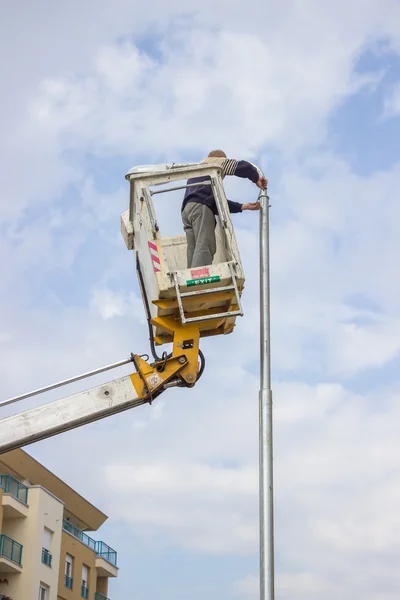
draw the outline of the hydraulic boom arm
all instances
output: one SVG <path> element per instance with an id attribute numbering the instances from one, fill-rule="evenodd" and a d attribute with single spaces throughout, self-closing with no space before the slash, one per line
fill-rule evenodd
<path id="1" fill-rule="evenodd" d="M 181 328 L 173 319 L 163 318 L 162 325 L 173 334 L 173 352 L 150 364 L 139 355 L 131 355 L 131 359 L 136 369 L 136 373 L 116 379 L 110 382 L 38 407 L 11 416 L 0 421 L 0 454 L 87 424 L 143 404 L 149 403 L 169 387 L 192 387 L 201 375 L 198 364 L 199 348 L 199 332 L 196 326 Z M 9 404 L 37 393 L 59 387 L 60 383 L 2 403 Z M 69 380 L 75 382 L 80 377 Z M 103 368 L 96 372 L 107 370 Z"/>
<path id="2" fill-rule="evenodd" d="M 147 397 L 139 398 L 130 377 L 126 376 L 117 379 L 108 383 L 21 413 L 1 420 L 0 447 L 0 453 L 6 452 L 92 422 L 122 411 L 141 405 L 149 401 Z"/>

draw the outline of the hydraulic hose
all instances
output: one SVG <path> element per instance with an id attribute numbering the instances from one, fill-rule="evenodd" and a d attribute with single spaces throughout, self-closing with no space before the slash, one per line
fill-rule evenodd
<path id="1" fill-rule="evenodd" d="M 153 327 L 151 323 L 151 317 L 150 308 L 145 290 L 143 276 L 141 270 L 139 261 L 138 254 L 136 254 L 136 267 L 138 275 L 139 283 L 141 290 L 142 296 L 144 299 L 147 323 L 148 325 L 150 346 L 152 355 L 156 362 L 166 362 L 166 360 L 172 357 L 172 353 L 168 354 L 164 351 L 161 357 L 157 354 L 154 340 Z M 200 367 L 197 375 L 196 382 L 200 379 L 203 374 L 205 368 L 206 362 L 204 355 L 199 348 Z"/>

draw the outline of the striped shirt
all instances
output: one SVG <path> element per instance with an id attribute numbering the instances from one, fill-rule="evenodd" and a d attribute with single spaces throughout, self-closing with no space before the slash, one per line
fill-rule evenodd
<path id="1" fill-rule="evenodd" d="M 238 161 L 234 159 L 211 157 L 202 162 L 220 165 L 222 178 L 226 176 L 235 176 L 248 179 L 255 183 L 257 182 L 260 176 L 257 169 L 251 164 L 245 161 Z M 212 211 L 214 215 L 218 214 L 216 205 L 211 186 L 207 185 L 200 185 L 186 188 L 184 199 L 182 205 L 182 211 L 189 202 L 201 203 L 207 205 Z M 235 213 L 242 212 L 242 203 L 235 202 L 228 200 L 229 209 L 231 213 Z M 187 184 L 199 183 L 205 181 L 210 181 L 210 176 L 199 177 L 188 179 Z"/>

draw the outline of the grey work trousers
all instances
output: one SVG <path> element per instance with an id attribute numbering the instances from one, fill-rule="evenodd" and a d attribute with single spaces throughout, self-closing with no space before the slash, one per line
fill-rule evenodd
<path id="1" fill-rule="evenodd" d="M 207 206 L 203 204 L 194 202 L 189 202 L 182 212 L 182 219 L 187 240 L 187 268 L 206 266 L 211 265 L 216 251 L 216 238 L 215 231 L 216 221 L 212 210 Z"/>

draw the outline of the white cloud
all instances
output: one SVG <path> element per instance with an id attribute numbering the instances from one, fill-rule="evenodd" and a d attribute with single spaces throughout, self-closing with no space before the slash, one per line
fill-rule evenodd
<path id="1" fill-rule="evenodd" d="M 396 1 L 386 0 L 384 11 L 378 3 L 359 0 L 348 7 L 344 2 L 333 9 L 314 0 L 308 1 L 308 11 L 294 0 L 262 6 L 255 0 L 248 3 L 213 7 L 211 23 L 209 1 L 190 9 L 181 0 L 157 5 L 149 22 L 147 12 L 124 0 L 113 4 L 112 18 L 105 9 L 94 21 L 91 17 L 94 5 L 71 4 L 71 11 L 61 16 L 63 31 L 48 26 L 55 16 L 50 8 L 41 21 L 26 12 L 26 23 L 10 14 L 10 22 L 17 23 L 21 39 L 40 39 L 43 43 L 31 45 L 29 53 L 15 51 L 12 76 L 10 72 L 11 61 L 3 61 L 4 79 L 10 81 L 10 93 L 1 97 L 5 118 L 0 149 L 2 160 L 2 190 L 5 198 L 14 198 L 2 208 L 3 217 L 14 218 L 28 205 L 49 202 L 70 184 L 78 184 L 85 175 L 82 160 L 65 156 L 66 149 L 73 149 L 85 155 L 88 150 L 102 156 L 115 152 L 126 157 L 147 151 L 156 159 L 173 156 L 179 159 L 187 152 L 203 152 L 211 145 L 225 145 L 230 153 L 256 156 L 264 143 L 273 143 L 286 153 L 322 141 L 326 133 L 326 120 L 331 111 L 359 88 L 376 80 L 377 74 L 359 75 L 353 69 L 365 46 L 385 38 L 395 48 L 400 36 L 395 26 L 399 9 Z M 150 57 L 133 44 L 151 29 L 152 40 L 159 42 L 156 57 Z M 2 40 L 4 54 L 14 47 L 16 36 L 11 36 L 4 18 Z M 72 15 L 80 13 L 79 23 Z M 14 77 L 23 71 L 26 77 Z M 92 23 L 89 31 L 85 19 Z M 270 32 L 265 35 L 265 22 Z"/>
<path id="2" fill-rule="evenodd" d="M 230 151 L 253 155 L 263 144 L 273 144 L 285 151 L 301 146 L 320 142 L 325 133 L 324 127 L 327 115 L 342 100 L 370 81 L 370 77 L 356 75 L 353 71 L 353 56 L 340 50 L 332 51 L 331 62 L 324 61 L 323 70 L 319 56 L 307 48 L 283 47 L 279 61 L 274 60 L 273 41 L 268 37 L 263 39 L 254 34 L 224 31 L 213 34 L 200 30 L 190 30 L 187 34 L 180 33 L 177 39 L 172 37 L 164 49 L 164 59 L 157 61 L 139 52 L 135 46 L 127 43 L 102 49 L 95 60 L 92 72 L 83 78 L 50 80 L 43 82 L 41 93 L 33 108 L 32 119 L 37 127 L 42 128 L 61 138 L 67 146 L 75 149 L 84 144 L 95 153 L 114 152 L 127 154 L 139 146 L 142 151 L 163 156 L 190 150 L 204 149 L 213 141 L 221 140 L 230 147 Z M 307 69 L 299 68 L 302 61 L 307 62 Z M 260 72 L 267 84 L 260 85 Z M 179 53 L 170 51 L 178 44 Z"/>
<path id="3" fill-rule="evenodd" d="M 93 291 L 91 303 L 93 308 L 100 314 L 103 319 L 107 319 L 126 314 L 128 307 L 126 298 L 124 295 L 118 294 L 110 290 L 104 289 L 106 290 L 95 290 Z"/>
<path id="4" fill-rule="evenodd" d="M 118 46 L 94 46 L 89 54 L 90 34 L 85 32 L 85 45 L 81 40 L 76 44 L 84 47 L 79 64 L 74 52 L 70 58 L 72 67 L 91 69 L 78 75 L 45 78 L 42 84 L 42 95 L 31 105 L 36 92 L 33 84 L 26 96 L 29 104 L 18 118 L 20 125 L 4 138 L 9 159 L 16 160 L 24 173 L 19 196 L 44 201 L 33 181 L 46 188 L 46 195 L 52 195 L 66 183 L 78 181 L 82 174 L 78 165 L 69 165 L 60 157 L 66 145 L 76 148 L 83 143 L 96 153 L 115 151 L 125 154 L 134 153 L 137 147 L 160 155 L 194 149 L 203 151 L 212 141 L 208 132 L 213 131 L 215 143 L 222 141 L 229 146 L 231 152 L 255 153 L 265 141 L 276 143 L 286 151 L 320 140 L 326 117 L 333 108 L 365 81 L 351 71 L 365 43 L 365 33 L 371 31 L 377 37 L 387 34 L 394 36 L 382 14 L 373 3 L 363 7 L 362 18 L 350 16 L 346 28 L 334 29 L 332 19 L 337 17 L 315 2 L 309 3 L 313 21 L 306 28 L 308 18 L 295 2 L 290 2 L 286 9 L 274 7 L 266 13 L 271 35 L 264 36 L 241 16 L 241 8 L 223 15 L 224 31 L 215 34 L 198 25 L 198 20 L 185 24 L 186 34 L 175 27 L 161 47 L 162 60 L 151 59 L 126 42 Z M 387 15 L 392 11 L 395 19 L 396 4 L 387 2 Z M 16 180 L 17 172 L 10 162 L 9 176 Z M 48 67 L 51 74 L 61 72 L 51 63 Z M 325 32 L 327 22 L 333 34 L 331 39 Z M 29 107 L 36 119 L 26 119 Z M 59 48 L 55 40 L 49 40 L 49 47 Z M 15 184 L 7 178 L 9 189 L 15 191 Z M 91 33 L 95 44 L 98 32 L 95 28 Z M 47 65 L 49 58 L 40 56 L 40 61 Z M 206 130 L 200 125 L 205 119 L 208 123 Z M 207 14 L 207 4 L 203 4 L 201 11 Z M 63 20 L 67 32 L 70 20 Z M 266 84 L 260 85 L 260 72 Z M 213 11 L 216 27 L 218 13 Z M 42 177 L 47 162 L 46 177 Z M 127 6 L 120 10 L 126 15 Z M 65 53 L 59 53 L 65 62 Z"/>
<path id="5" fill-rule="evenodd" d="M 232 587 L 234 595 L 248 597 L 256 597 L 259 593 L 259 578 L 253 575 L 249 575 L 244 578 L 240 580 L 235 581 Z"/>
<path id="6" fill-rule="evenodd" d="M 146 322 L 145 316 L 143 314 L 143 307 L 142 300 L 137 297 L 132 295 L 130 296 L 123 293 L 117 293 L 112 290 L 105 288 L 93 290 L 90 306 L 93 311 L 99 314 L 105 320 L 114 318 L 115 317 L 127 316 L 134 313 L 142 324 Z"/>
<path id="7" fill-rule="evenodd" d="M 151 464 L 142 463 L 131 466 L 109 466 L 104 473 L 105 481 L 119 498 L 120 504 L 115 516 L 122 518 L 137 530 L 156 538 L 163 534 L 167 534 L 167 538 L 184 547 L 213 554 L 240 553 L 244 550 L 252 550 L 256 541 L 256 533 L 243 512 L 246 508 L 247 497 L 251 497 L 257 480 L 257 472 L 255 468 L 227 469 L 211 467 L 207 465 L 195 465 L 192 461 L 176 466 L 170 463 L 154 465 L 153 460 Z M 136 498 L 134 512 L 129 510 L 132 496 Z"/>
<path id="8" fill-rule="evenodd" d="M 343 594 L 344 588 L 343 584 L 337 581 L 331 580 L 308 573 L 289 573 L 287 574 L 279 574 L 276 579 L 277 597 L 288 598 L 295 596 L 301 600 L 317 600 L 322 596 L 336 598 L 344 598 Z M 247 598 L 255 598 L 259 597 L 259 579 L 255 576 L 249 576 L 241 580 L 236 581 L 233 586 L 233 591 L 235 595 Z"/>
<path id="9" fill-rule="evenodd" d="M 393 275 L 397 269 L 397 256 L 400 251 L 396 224 L 400 216 L 396 192 L 396 182 L 399 176 L 399 164 L 386 172 L 378 172 L 366 178 L 351 172 L 344 162 L 325 154 L 318 162 L 319 174 L 317 179 L 304 167 L 288 167 L 282 180 L 270 193 L 272 207 L 271 211 L 272 303 L 274 360 L 277 367 L 288 371 L 305 369 L 317 376 L 329 373 L 335 376 L 346 376 L 373 367 L 379 367 L 396 357 L 399 351 L 398 336 L 400 289 Z M 247 282 L 244 300 L 247 313 L 256 312 L 258 305 L 258 276 L 257 245 L 248 232 L 239 230 L 240 246 L 247 249 L 244 257 Z M 250 343 L 258 326 L 254 320 L 254 327 L 247 322 L 237 326 L 248 343 L 249 361 L 257 357 L 258 348 Z M 356 295 L 361 299 L 355 304 L 351 299 Z M 311 153 L 310 165 L 316 164 Z"/>
<path id="10" fill-rule="evenodd" d="M 374 539 L 374 546 L 389 552 L 397 550 L 396 532 L 397 520 L 395 508 L 398 482 L 390 478 L 398 450 L 397 421 L 399 414 L 397 407 L 398 392 L 378 398 L 357 396 L 336 385 L 309 386 L 296 384 L 275 385 L 275 455 L 278 552 L 290 560 L 305 564 L 322 543 L 333 554 L 346 558 L 368 550 L 369 540 Z M 248 392 L 247 378 L 233 384 L 236 392 L 214 398 L 210 421 L 210 404 L 194 389 L 190 408 L 184 399 L 178 400 L 178 407 L 165 398 L 169 409 L 152 429 L 159 443 L 155 449 L 149 431 L 137 432 L 132 448 L 141 448 L 140 452 L 128 453 L 127 458 L 110 457 L 103 476 L 115 514 L 129 521 L 139 531 L 167 533 L 169 538 L 186 547 L 216 551 L 247 553 L 256 550 L 257 538 L 256 510 L 257 492 L 257 470 L 253 467 L 257 451 L 257 394 L 255 385 Z M 325 558 L 312 556 L 316 571 L 327 566 Z M 207 388 L 218 375 L 218 367 L 208 377 Z M 135 512 L 131 512 L 131 500 L 135 497 Z M 290 544 L 291 535 L 298 540 L 296 545 Z M 379 401 L 379 410 L 373 407 Z M 304 517 L 297 518 L 299 510 Z M 172 422 L 175 433 L 171 436 Z"/>

